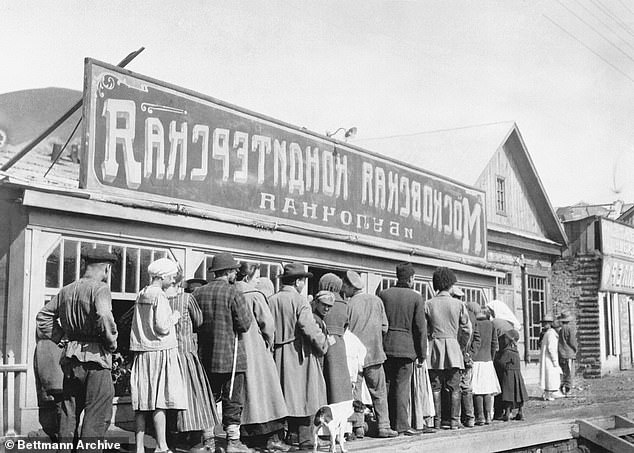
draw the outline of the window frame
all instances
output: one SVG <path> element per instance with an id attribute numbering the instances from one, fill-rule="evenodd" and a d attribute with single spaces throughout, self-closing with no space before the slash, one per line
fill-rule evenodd
<path id="1" fill-rule="evenodd" d="M 496 198 L 495 196 L 496 212 L 497 214 L 505 216 L 507 215 L 507 209 L 506 182 L 506 178 L 500 175 L 496 175 L 496 185 L 495 190 Z"/>
<path id="2" fill-rule="evenodd" d="M 539 343 L 541 328 L 541 321 L 547 310 L 548 305 L 547 283 L 547 277 L 542 275 L 528 274 L 526 277 L 526 302 L 529 313 L 528 319 L 529 323 L 526 327 L 528 334 L 528 350 L 529 354 L 534 355 L 538 353 L 541 349 Z M 539 281 L 543 284 L 542 288 L 531 287 L 531 283 L 535 283 Z M 533 300 L 534 291 L 542 295 L 541 300 Z M 539 307 L 539 315 L 536 320 L 534 311 L 537 306 Z"/>

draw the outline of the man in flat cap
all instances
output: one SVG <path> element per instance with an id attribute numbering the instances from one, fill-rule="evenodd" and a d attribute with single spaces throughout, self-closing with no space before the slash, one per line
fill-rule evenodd
<path id="1" fill-rule="evenodd" d="M 392 428 L 400 434 L 409 435 L 415 435 L 424 432 L 413 429 L 410 424 L 409 407 L 413 367 L 415 358 L 420 363 L 425 361 L 427 353 L 427 332 L 424 301 L 421 295 L 413 290 L 415 270 L 411 263 L 399 263 L 396 267 L 397 282 L 396 286 L 386 289 L 378 295 L 383 302 L 388 322 L 388 330 L 384 337 L 384 348 L 387 358 L 384 365 L 388 390 L 388 402 L 389 416 Z"/>
<path id="2" fill-rule="evenodd" d="M 367 352 L 363 366 L 363 373 L 359 377 L 354 392 L 354 399 L 361 400 L 361 390 L 363 378 L 365 379 L 372 401 L 378 425 L 378 437 L 394 437 L 398 435 L 397 431 L 391 429 L 388 409 L 386 381 L 385 374 L 383 367 L 386 357 L 383 346 L 383 336 L 388 330 L 388 321 L 382 300 L 377 296 L 363 292 L 363 283 L 359 274 L 353 271 L 347 271 L 343 281 L 343 292 L 348 298 L 348 318 L 350 331 L 357 336 L 366 348 Z"/>
<path id="3" fill-rule="evenodd" d="M 234 285 L 240 263 L 229 253 L 219 253 L 213 257 L 209 271 L 214 272 L 215 278 L 210 283 L 195 289 L 192 295 L 201 307 L 204 320 L 198 332 L 200 358 L 209 378 L 215 400 L 222 400 L 222 421 L 227 437 L 227 446 L 226 453 L 245 453 L 253 451 L 240 441 L 240 428 L 244 399 L 245 374 L 247 367 L 246 353 L 241 334 L 248 330 L 253 319 L 252 312 L 243 295 Z"/>
<path id="4" fill-rule="evenodd" d="M 104 250 L 90 248 L 81 253 L 85 270 L 80 279 L 63 287 L 39 312 L 36 319 L 38 335 L 50 338 L 54 328 L 60 325 L 67 342 L 60 362 L 64 373 L 63 388 L 63 399 L 60 404 L 60 416 L 59 441 L 72 443 L 75 438 L 88 440 L 94 442 L 104 437 L 111 421 L 114 390 L 111 374 L 112 362 L 112 354 L 117 348 L 117 329 L 112 312 L 111 292 L 107 283 L 112 263 L 118 260 L 117 256 Z M 79 417 L 83 410 L 84 414 L 81 432 L 78 432 Z"/>
<path id="5" fill-rule="evenodd" d="M 305 297 L 301 294 L 311 273 L 306 272 L 302 263 L 290 263 L 285 265 L 283 274 L 279 276 L 282 286 L 279 292 L 268 300 L 275 322 L 274 356 L 277 367 L 284 396 L 289 414 L 288 423 L 290 437 L 297 436 L 299 447 L 303 450 L 313 450 L 313 441 L 311 419 L 319 408 L 327 403 L 326 386 L 318 358 L 327 352 L 330 341 L 317 324 L 313 316 L 311 307 Z"/>

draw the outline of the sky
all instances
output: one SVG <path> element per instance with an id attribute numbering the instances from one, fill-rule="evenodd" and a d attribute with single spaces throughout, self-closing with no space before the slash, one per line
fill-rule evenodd
<path id="1" fill-rule="evenodd" d="M 320 133 L 356 126 L 358 140 L 506 121 L 516 121 L 552 204 L 557 207 L 584 201 L 594 205 L 620 199 L 634 203 L 634 6 L 627 0 L 563 0 L 275 1 L 126 1 L 58 0 L 54 2 L 0 0 L 0 93 L 51 86 L 82 90 L 84 56 L 115 64 L 139 46 L 147 48 L 127 68 Z"/>

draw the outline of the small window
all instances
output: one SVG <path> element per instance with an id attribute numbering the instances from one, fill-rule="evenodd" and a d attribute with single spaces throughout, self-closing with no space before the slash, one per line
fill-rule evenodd
<path id="1" fill-rule="evenodd" d="M 503 278 L 499 278 L 498 283 L 498 285 L 503 286 L 513 286 L 513 273 L 511 272 L 506 272 L 504 277 Z"/>
<path id="2" fill-rule="evenodd" d="M 498 214 L 506 215 L 506 203 L 505 182 L 505 178 L 498 176 L 496 179 L 496 210 Z"/>

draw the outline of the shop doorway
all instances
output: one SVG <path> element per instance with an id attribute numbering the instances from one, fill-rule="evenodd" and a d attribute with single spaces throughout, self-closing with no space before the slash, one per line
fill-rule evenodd
<path id="1" fill-rule="evenodd" d="M 308 279 L 308 294 L 314 296 L 319 290 L 319 281 L 321 277 L 325 274 L 329 273 L 333 273 L 343 279 L 345 275 L 345 271 L 340 269 L 323 267 L 312 266 L 308 265 L 308 272 L 310 272 L 314 275 Z"/>

